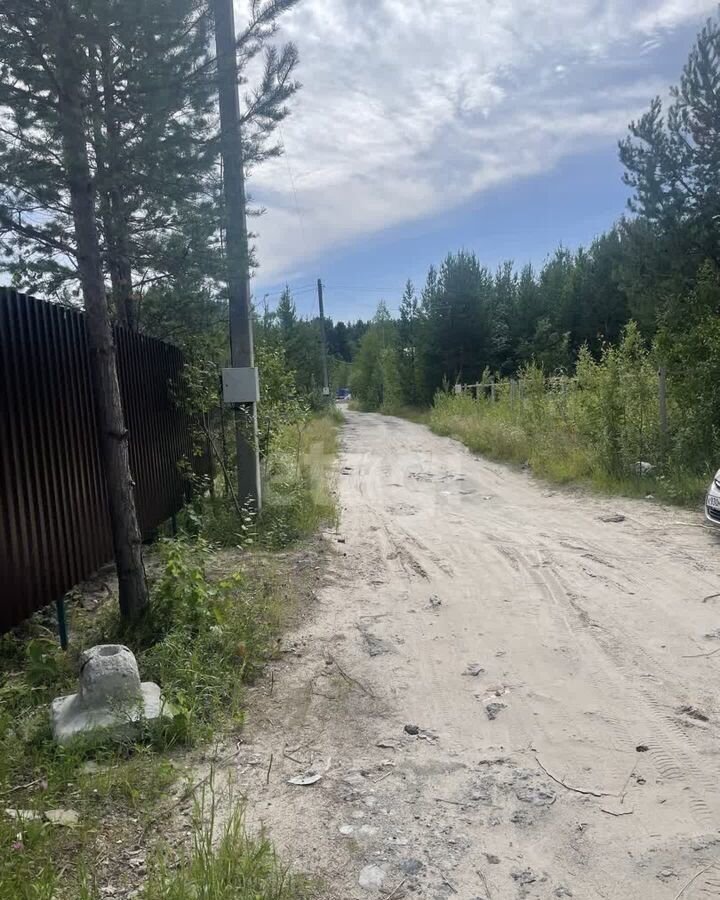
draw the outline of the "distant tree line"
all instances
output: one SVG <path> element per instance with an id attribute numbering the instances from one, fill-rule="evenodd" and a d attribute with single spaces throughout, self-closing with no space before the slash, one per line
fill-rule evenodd
<path id="1" fill-rule="evenodd" d="M 322 382 L 321 330 L 319 317 L 303 318 L 299 316 L 289 288 L 285 288 L 274 311 L 257 311 L 255 330 L 256 340 L 262 346 L 282 348 L 287 369 L 292 372 L 298 394 L 314 405 L 321 402 Z M 325 329 L 329 367 L 329 378 L 332 391 L 350 384 L 350 365 L 357 352 L 361 340 L 370 324 L 359 320 L 353 323 L 325 318 Z"/>
<path id="2" fill-rule="evenodd" d="M 573 372 L 582 347 L 598 360 L 607 346 L 617 344 L 631 321 L 637 324 L 638 332 L 658 364 L 666 366 L 679 405 L 693 410 L 696 429 L 688 446 L 702 444 L 704 457 L 720 456 L 720 69 L 720 19 L 714 17 L 700 32 L 666 110 L 658 97 L 618 145 L 626 183 L 633 190 L 629 213 L 588 247 L 573 251 L 560 247 L 537 272 L 529 265 L 518 270 L 511 261 L 492 271 L 482 265 L 474 252 L 450 253 L 438 268 L 431 267 L 419 292 L 409 281 L 394 319 L 383 303 L 360 343 L 352 369 L 353 395 L 368 408 L 430 403 L 438 390 L 459 381 L 472 384 L 484 377 L 512 375 L 533 362 L 547 372 Z"/>

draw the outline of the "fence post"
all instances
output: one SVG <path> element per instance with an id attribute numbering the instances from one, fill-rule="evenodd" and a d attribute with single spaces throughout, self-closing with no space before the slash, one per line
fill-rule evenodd
<path id="1" fill-rule="evenodd" d="M 64 594 L 56 599 L 56 608 L 59 639 L 61 648 L 64 652 L 68 647 L 68 635 L 65 604 Z"/>
<path id="2" fill-rule="evenodd" d="M 658 389 L 659 411 L 659 421 L 661 446 L 663 453 L 667 450 L 668 434 L 667 394 L 667 370 L 665 365 L 661 365 L 658 372 Z"/>

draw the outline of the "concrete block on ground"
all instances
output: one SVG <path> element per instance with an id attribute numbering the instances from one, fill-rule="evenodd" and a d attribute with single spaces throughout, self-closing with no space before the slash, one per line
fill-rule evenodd
<path id="1" fill-rule="evenodd" d="M 84 652 L 81 658 L 79 691 L 75 694 L 56 698 L 51 705 L 51 720 L 54 737 L 60 744 L 66 744 L 77 736 L 107 730 L 116 735 L 132 735 L 140 722 L 149 722 L 172 717 L 173 711 L 163 699 L 159 685 L 149 682 L 142 683 L 134 654 L 127 647 L 120 645 L 99 645 Z"/>

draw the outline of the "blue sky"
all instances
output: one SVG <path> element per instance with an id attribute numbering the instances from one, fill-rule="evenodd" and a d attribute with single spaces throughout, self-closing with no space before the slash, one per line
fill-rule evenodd
<path id="1" fill-rule="evenodd" d="M 287 153 L 252 174 L 251 193 L 267 212 L 255 223 L 261 267 L 253 285 L 256 302 L 274 305 L 286 281 L 302 314 L 316 311 L 314 284 L 319 276 L 324 281 L 327 313 L 337 319 L 369 318 L 381 298 L 395 307 L 408 277 L 421 286 L 429 266 L 460 247 L 473 250 L 491 268 L 506 258 L 538 264 L 561 243 L 571 247 L 587 243 L 623 213 L 627 198 L 615 147 L 631 119 L 643 113 L 655 93 L 666 97 L 669 84 L 676 83 L 695 35 L 717 4 L 701 0 L 578 0 L 364 0 L 303 0 L 283 25 L 283 35 L 299 44 L 303 88 L 280 134 Z"/>

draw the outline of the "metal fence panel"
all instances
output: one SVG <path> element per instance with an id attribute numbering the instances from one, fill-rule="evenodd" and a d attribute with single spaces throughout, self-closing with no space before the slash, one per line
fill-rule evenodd
<path id="1" fill-rule="evenodd" d="M 112 558 L 112 544 L 93 400 L 85 319 L 82 313 L 0 287 L 0 634 L 62 595 Z M 190 424 L 172 396 L 183 362 L 180 350 L 149 337 L 117 329 L 115 333 L 120 384 L 124 407 L 139 518 L 143 531 L 150 531 L 182 507 L 186 487 L 177 463 L 192 456 Z"/>

